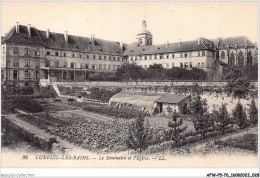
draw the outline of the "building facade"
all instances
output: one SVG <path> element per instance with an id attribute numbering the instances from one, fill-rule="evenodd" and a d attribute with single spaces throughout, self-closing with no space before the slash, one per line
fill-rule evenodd
<path id="1" fill-rule="evenodd" d="M 1 55 L 2 65 L 2 82 L 14 86 L 37 86 L 41 82 L 83 81 L 88 80 L 90 75 L 98 73 L 105 73 L 114 74 L 117 69 L 125 62 L 137 64 L 145 69 L 154 64 L 161 64 L 165 68 L 179 67 L 188 69 L 195 68 L 200 68 L 207 72 L 208 78 L 217 79 L 222 76 L 224 66 L 228 70 L 233 67 L 242 68 L 246 66 L 251 66 L 257 62 L 257 45 L 253 44 L 247 37 L 234 37 L 222 39 L 221 38 L 210 40 L 202 37 L 192 41 L 177 42 L 173 43 L 166 42 L 165 44 L 153 45 L 153 37 L 151 32 L 147 28 L 146 20 L 142 20 L 142 30 L 137 35 L 137 42 L 130 44 L 123 44 L 118 42 L 102 40 L 97 38 L 93 34 L 89 37 L 84 37 L 69 35 L 67 31 L 63 33 L 54 33 L 49 30 L 43 31 L 29 25 L 25 26 L 18 23 L 2 38 L 2 51 Z"/>
<path id="2" fill-rule="evenodd" d="M 124 61 L 123 56 L 123 45 L 117 42 L 107 41 L 100 39 L 96 39 L 94 35 L 89 38 L 70 35 L 65 30 L 64 34 L 50 32 L 50 30 L 42 31 L 35 28 L 30 25 L 26 26 L 20 25 L 17 23 L 6 36 L 2 38 L 2 82 L 14 86 L 38 86 L 40 81 L 54 82 L 57 81 L 82 81 L 87 80 L 90 74 L 103 72 L 106 73 L 114 73 L 121 66 Z"/>

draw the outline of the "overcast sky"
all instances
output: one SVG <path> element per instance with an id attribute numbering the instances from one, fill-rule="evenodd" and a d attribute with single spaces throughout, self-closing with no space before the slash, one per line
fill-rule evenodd
<path id="1" fill-rule="evenodd" d="M 129 43 L 136 41 L 136 35 L 141 29 L 141 22 L 144 16 L 146 17 L 149 31 L 153 34 L 154 40 L 154 44 L 161 44 L 167 41 L 172 42 L 192 40 L 196 39 L 201 36 L 210 39 L 220 37 L 225 37 L 245 35 L 249 37 L 253 42 L 257 42 L 257 2 L 2 2 L 2 35 L 7 32 L 18 22 L 24 25 L 31 24 L 32 26 L 42 30 L 50 29 L 50 31 L 62 33 L 66 30 L 71 34 L 79 36 L 84 36 L 89 37 L 92 33 L 98 38 L 115 41 Z"/>

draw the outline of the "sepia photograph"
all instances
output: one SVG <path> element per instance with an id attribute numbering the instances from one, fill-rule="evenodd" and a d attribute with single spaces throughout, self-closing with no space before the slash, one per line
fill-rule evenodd
<path id="1" fill-rule="evenodd" d="M 1 162 L 3 168 L 258 168 L 258 1 L 245 2 L 241 1 L 225 2 L 216 1 L 194 2 L 97 2 L 93 1 L 73 2 L 39 2 L 1 2 Z M 209 172 L 205 177 L 216 176 Z M 259 177 L 258 173 L 246 176 Z"/>

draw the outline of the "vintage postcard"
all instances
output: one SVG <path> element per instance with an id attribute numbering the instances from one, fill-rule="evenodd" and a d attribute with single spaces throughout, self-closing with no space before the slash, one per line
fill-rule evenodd
<path id="1" fill-rule="evenodd" d="M 55 2 L 51 2 L 2 2 L 1 65 L 1 160 L 3 168 L 184 168 L 258 168 L 258 15 L 257 2 Z M 259 174 L 252 174 L 254 178 Z"/>

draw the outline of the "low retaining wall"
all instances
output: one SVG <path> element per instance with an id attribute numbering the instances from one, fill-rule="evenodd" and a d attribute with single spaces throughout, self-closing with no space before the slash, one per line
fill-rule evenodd
<path id="1" fill-rule="evenodd" d="M 26 141 L 31 144 L 42 149 L 50 151 L 52 150 L 52 147 L 54 143 L 57 143 L 57 141 L 54 137 L 50 138 L 45 138 L 40 135 L 37 135 L 33 133 L 26 128 L 16 123 L 11 121 L 10 119 L 3 117 L 2 118 L 2 124 L 5 124 L 2 126 L 4 126 L 11 129 L 15 130 L 18 134 L 19 135 L 25 139 L 25 141 Z"/>

